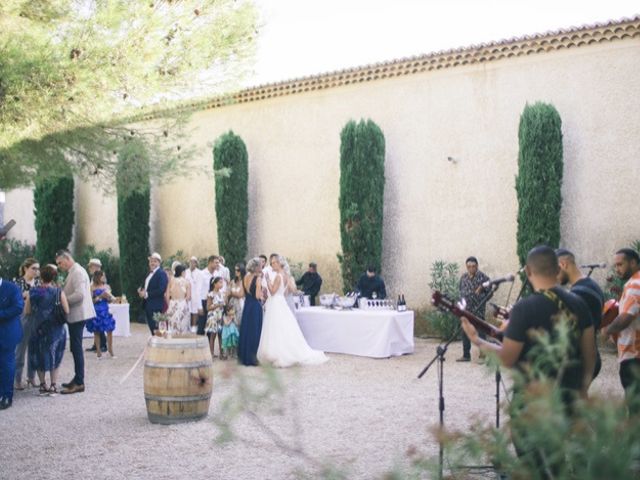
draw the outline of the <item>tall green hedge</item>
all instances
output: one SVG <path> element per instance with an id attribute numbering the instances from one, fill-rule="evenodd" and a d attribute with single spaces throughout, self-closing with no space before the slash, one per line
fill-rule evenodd
<path id="1" fill-rule="evenodd" d="M 144 167 L 149 165 L 149 160 L 143 145 L 133 140 L 119 154 L 119 161 L 116 179 L 118 214 L 118 240 L 120 255 L 120 276 L 123 292 L 130 302 L 132 318 L 137 318 L 141 311 L 141 301 L 138 296 L 137 289 L 142 284 L 148 270 L 149 241 L 150 189 L 149 169 Z"/>
<path id="2" fill-rule="evenodd" d="M 37 237 L 36 246 L 36 257 L 42 264 L 55 263 L 55 254 L 57 250 L 68 248 L 72 238 L 74 221 L 74 180 L 70 172 L 69 175 L 43 178 L 36 181 L 34 192 L 34 200 L 35 228 Z"/>
<path id="3" fill-rule="evenodd" d="M 373 264 L 380 270 L 382 253 L 384 176 L 385 139 L 382 130 L 371 120 L 362 120 L 358 123 L 350 120 L 341 132 L 340 163 L 340 226 L 342 254 L 338 255 L 341 266 L 343 286 L 346 291 L 353 289 L 359 277 L 366 269 L 367 265 Z"/>
<path id="4" fill-rule="evenodd" d="M 231 131 L 217 138 L 213 150 L 213 166 L 215 174 L 215 204 L 217 223 L 218 249 L 220 254 L 224 256 L 227 264 L 231 265 L 244 260 L 247 254 L 248 190 L 248 156 L 246 147 L 242 139 Z"/>
<path id="5" fill-rule="evenodd" d="M 528 251 L 536 245 L 545 244 L 555 248 L 560 244 L 560 217 L 562 201 L 561 191 L 563 172 L 563 147 L 560 115 L 552 105 L 538 102 L 532 105 L 526 105 L 520 119 L 519 132 L 518 174 L 516 178 L 516 187 L 518 202 L 517 252 L 522 266 L 524 265 Z"/>

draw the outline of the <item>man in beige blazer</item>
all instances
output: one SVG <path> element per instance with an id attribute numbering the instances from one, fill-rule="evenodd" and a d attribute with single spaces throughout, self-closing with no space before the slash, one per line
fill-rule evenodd
<path id="1" fill-rule="evenodd" d="M 60 269 L 68 273 L 63 288 L 68 301 L 70 310 L 67 319 L 69 331 L 70 348 L 74 359 L 75 375 L 71 382 L 62 384 L 63 388 L 61 394 L 70 394 L 83 392 L 85 388 L 84 381 L 84 358 L 82 344 L 83 332 L 86 321 L 96 316 L 91 294 L 89 277 L 83 267 L 76 263 L 70 253 L 66 249 L 56 252 L 56 263 Z"/>

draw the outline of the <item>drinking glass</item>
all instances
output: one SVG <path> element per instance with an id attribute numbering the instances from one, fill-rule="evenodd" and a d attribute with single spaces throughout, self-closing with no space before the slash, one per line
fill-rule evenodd
<path id="1" fill-rule="evenodd" d="M 162 337 L 163 336 L 167 330 L 167 322 L 165 321 L 162 321 L 158 322 L 158 329 Z"/>

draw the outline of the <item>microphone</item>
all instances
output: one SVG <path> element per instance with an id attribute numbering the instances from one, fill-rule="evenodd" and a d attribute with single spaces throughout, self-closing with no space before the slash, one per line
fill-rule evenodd
<path id="1" fill-rule="evenodd" d="M 482 287 L 484 288 L 488 288 L 495 285 L 499 285 L 502 283 L 508 282 L 512 282 L 515 280 L 515 276 L 512 274 L 508 274 L 508 275 L 491 280 L 482 283 Z"/>
<path id="2" fill-rule="evenodd" d="M 590 264 L 586 264 L 580 265 L 580 268 L 588 268 L 592 269 L 599 268 L 606 268 L 607 264 L 605 263 L 594 263 Z"/>

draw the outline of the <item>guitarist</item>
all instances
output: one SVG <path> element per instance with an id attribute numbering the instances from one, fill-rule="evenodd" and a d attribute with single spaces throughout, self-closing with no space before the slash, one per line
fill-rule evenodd
<path id="1" fill-rule="evenodd" d="M 538 331 L 552 334 L 556 317 L 562 312 L 570 316 L 571 333 L 569 337 L 571 343 L 567 351 L 568 362 L 562 372 L 559 382 L 565 404 L 569 405 L 578 393 L 585 398 L 592 378 L 595 361 L 594 329 L 588 309 L 581 299 L 557 285 L 558 260 L 554 250 L 546 245 L 533 248 L 528 254 L 525 271 L 535 293 L 517 302 L 510 313 L 510 321 L 504 334 L 504 341 L 500 346 L 481 339 L 476 330 L 466 318 L 462 317 L 462 326 L 469 339 L 483 351 L 496 353 L 503 365 L 516 368 L 523 374 L 520 381 L 514 383 L 514 398 L 511 404 L 511 425 L 513 442 L 519 457 L 526 463 L 536 469 L 541 468 L 545 471 L 560 469 L 561 464 L 545 465 L 542 459 L 550 457 L 539 453 L 549 446 L 527 437 L 527 402 L 531 395 L 525 395 L 528 384 L 536 380 L 526 377 L 527 365 L 543 359 L 547 353 L 536 347 L 537 341 L 534 334 Z M 561 365 L 551 365 L 546 374 L 552 378 L 557 377 Z"/>
<path id="2" fill-rule="evenodd" d="M 460 297 L 465 299 L 467 303 L 467 310 L 483 320 L 485 319 L 486 298 L 483 300 L 488 290 L 483 287 L 483 283 L 490 280 L 488 276 L 478 269 L 478 261 L 476 257 L 471 256 L 466 259 L 465 264 L 467 272 L 462 275 L 459 282 L 459 289 Z M 455 361 L 460 362 L 469 362 L 471 359 L 471 343 L 466 334 L 462 332 L 463 355 Z M 482 364 L 482 352 L 478 361 Z M 480 333 L 480 337 L 484 338 L 484 334 Z"/>

